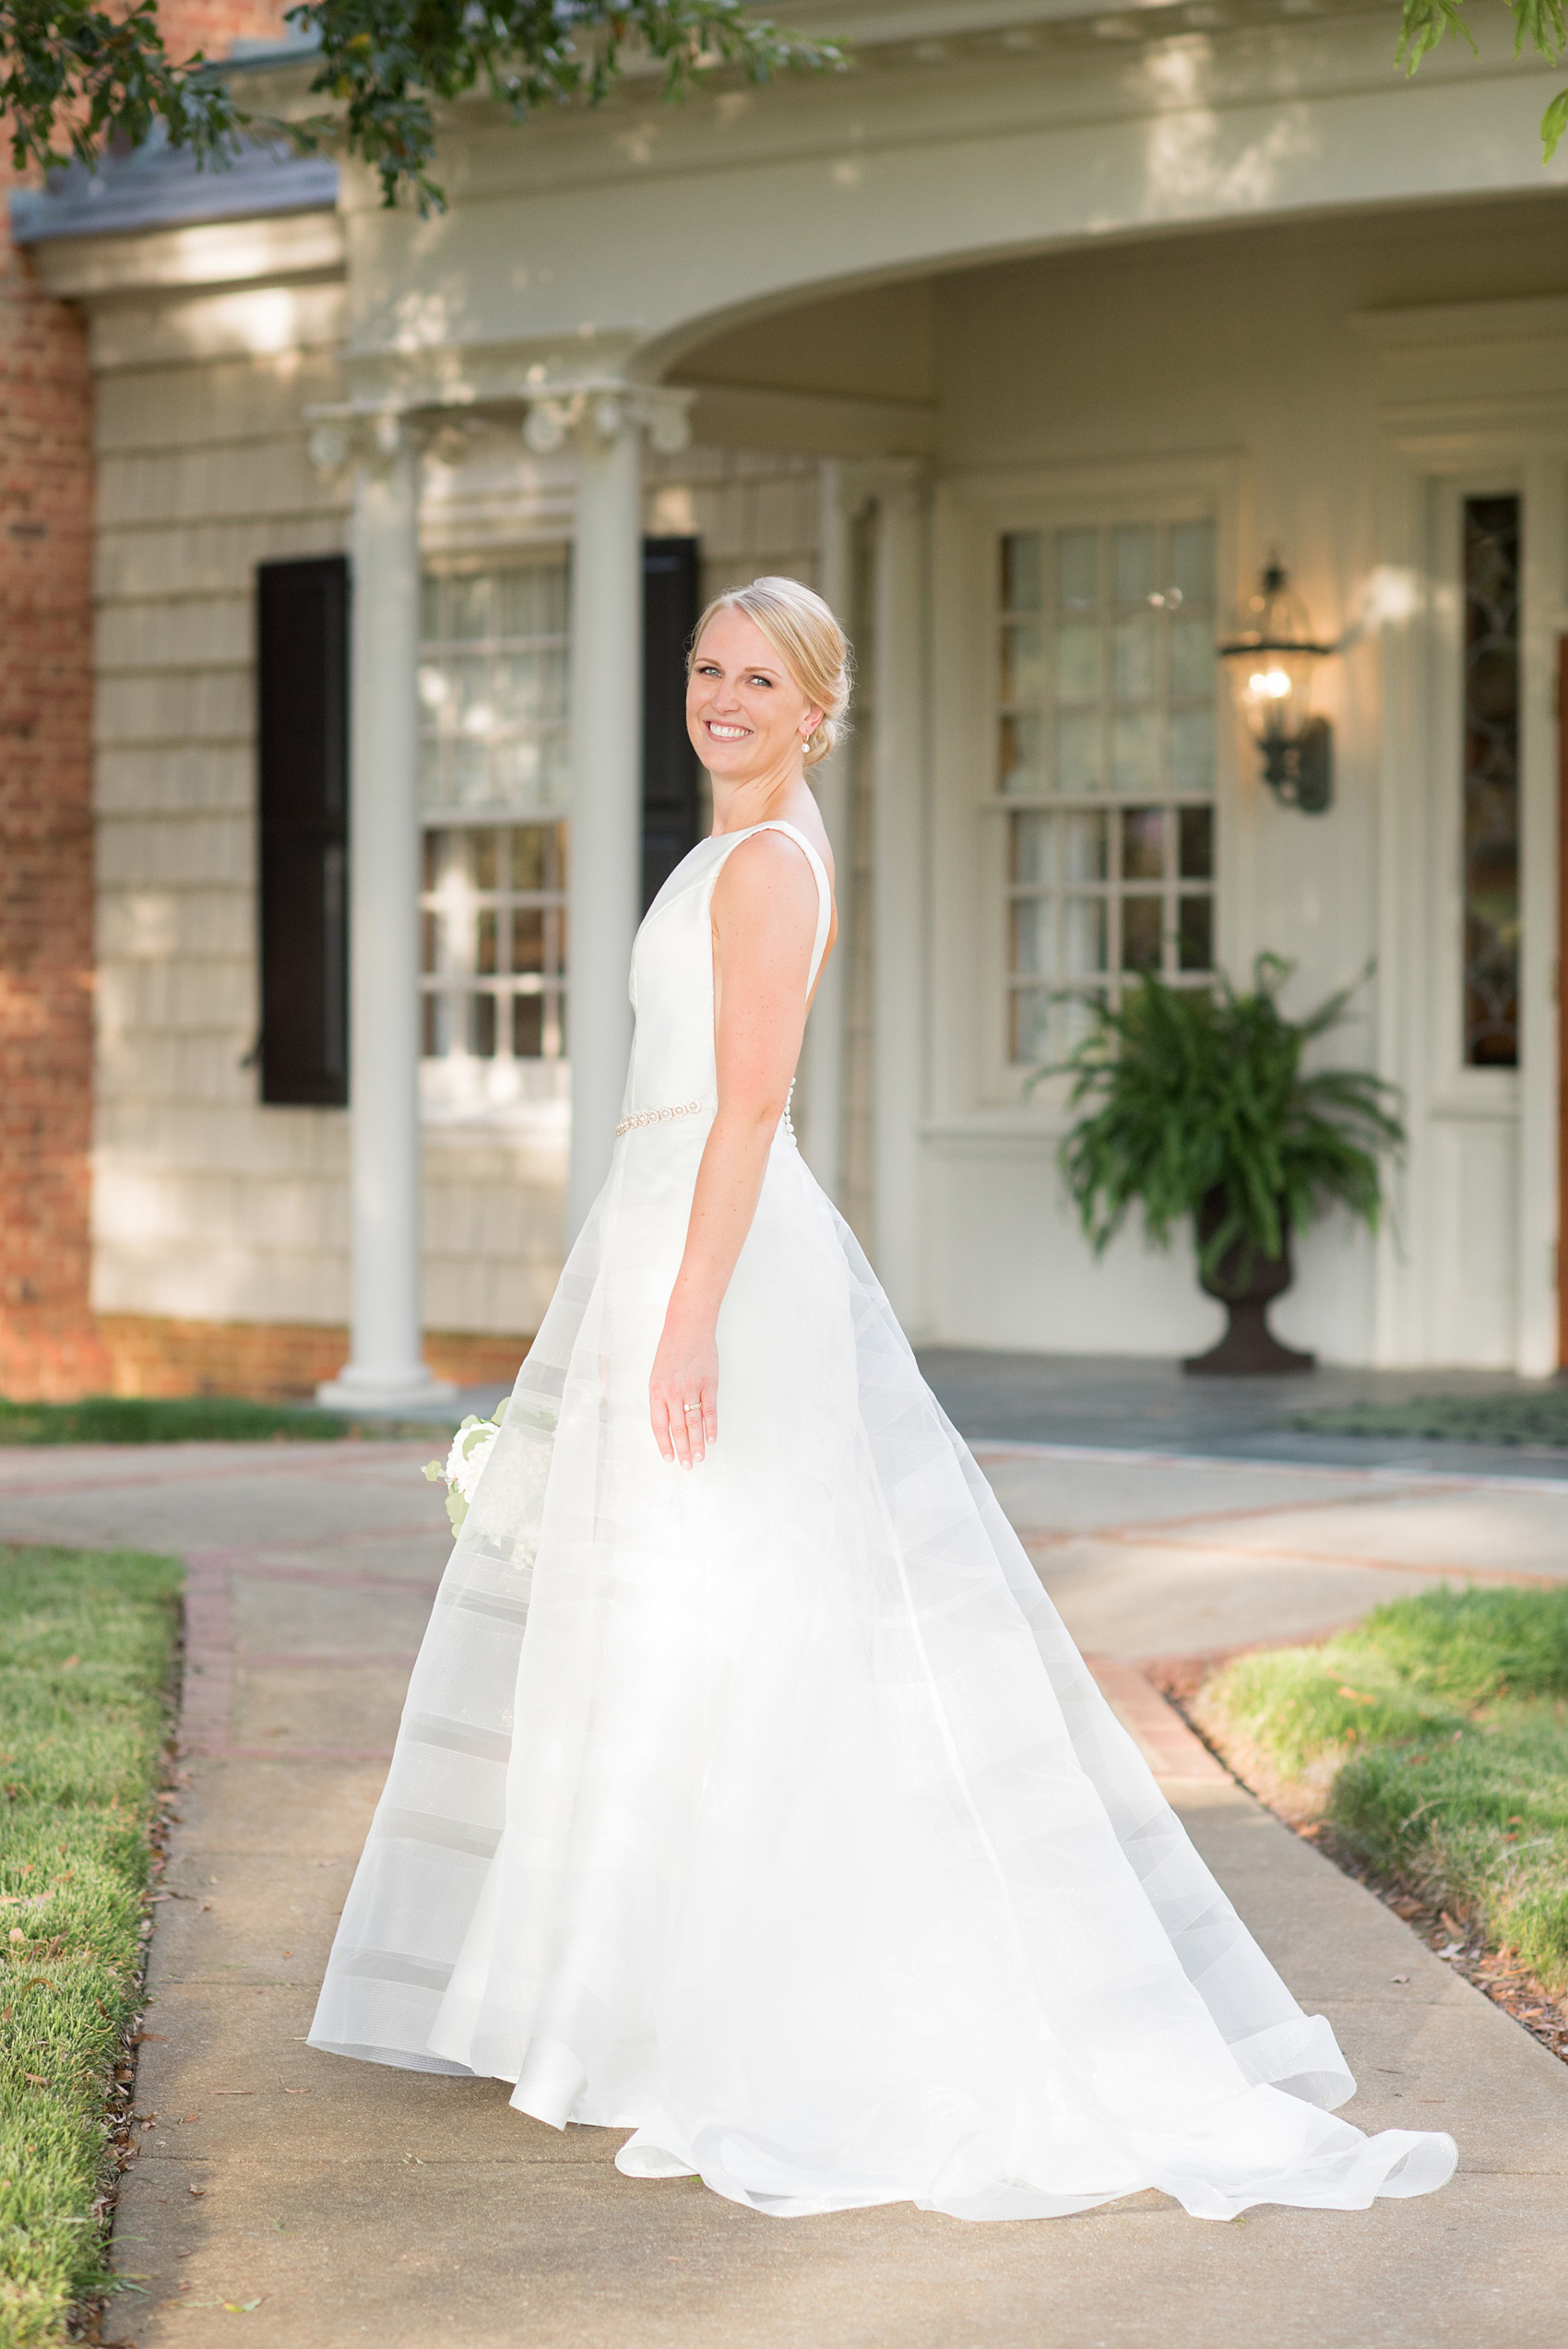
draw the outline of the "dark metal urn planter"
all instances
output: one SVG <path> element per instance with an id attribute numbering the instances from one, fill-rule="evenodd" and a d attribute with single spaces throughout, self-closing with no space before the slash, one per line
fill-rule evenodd
<path id="1" fill-rule="evenodd" d="M 1141 1207 L 1146 1237 L 1158 1246 L 1193 1231 L 1197 1241 L 1201 1286 L 1227 1308 L 1228 1328 L 1218 1346 L 1184 1362 L 1186 1371 L 1213 1376 L 1251 1376 L 1309 1371 L 1314 1358 L 1281 1345 L 1267 1328 L 1267 1305 L 1292 1285 L 1290 1233 L 1336 1205 L 1375 1230 L 1383 1204 L 1379 1157 L 1404 1145 L 1398 1088 L 1368 1070 L 1303 1066 L 1307 1050 L 1347 1018 L 1354 988 L 1338 989 L 1301 1019 L 1288 1017 L 1277 1002 L 1290 966 L 1265 953 L 1254 961 L 1253 989 L 1240 993 L 1223 975 L 1209 985 L 1177 986 L 1146 974 L 1115 1003 L 1099 998 L 1087 1005 L 1090 1026 L 1063 1063 L 1036 1072 L 1037 1079 L 1068 1074 L 1071 1121 L 1059 1157 L 1085 1233 L 1098 1255 L 1111 1244 L 1132 1208 Z"/>
<path id="2" fill-rule="evenodd" d="M 1199 1271 L 1202 1289 L 1228 1308 L 1228 1326 L 1218 1342 L 1206 1353 L 1183 1358 L 1185 1372 L 1200 1375 L 1251 1375 L 1301 1372 L 1316 1367 L 1313 1353 L 1289 1348 L 1275 1337 L 1267 1324 L 1268 1305 L 1291 1287 L 1294 1275 L 1289 1226 L 1282 1221 L 1285 1243 L 1281 1256 L 1269 1260 L 1240 1240 L 1227 1251 L 1211 1272 Z M 1214 1234 L 1225 1214 L 1224 1195 L 1213 1192 L 1203 1203 L 1195 1221 L 1200 1251 Z"/>

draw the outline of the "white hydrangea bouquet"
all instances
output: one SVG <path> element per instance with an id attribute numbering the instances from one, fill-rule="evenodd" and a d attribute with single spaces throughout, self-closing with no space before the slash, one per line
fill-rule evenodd
<path id="1" fill-rule="evenodd" d="M 454 1536 L 459 1533 L 496 1440 L 510 1398 L 501 1401 L 493 1418 L 483 1418 L 471 1414 L 464 1418 L 456 1434 L 445 1463 L 438 1460 L 426 1463 L 422 1473 L 427 1481 L 445 1483 L 445 1505 Z"/>

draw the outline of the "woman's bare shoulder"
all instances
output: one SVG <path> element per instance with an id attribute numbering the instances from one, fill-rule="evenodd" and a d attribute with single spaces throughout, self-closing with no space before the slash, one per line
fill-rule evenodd
<path id="1" fill-rule="evenodd" d="M 780 830 L 756 830 L 739 842 L 724 860 L 715 886 L 714 905 L 747 910 L 798 900 L 814 912 L 817 897 L 816 876 L 798 839 Z"/>

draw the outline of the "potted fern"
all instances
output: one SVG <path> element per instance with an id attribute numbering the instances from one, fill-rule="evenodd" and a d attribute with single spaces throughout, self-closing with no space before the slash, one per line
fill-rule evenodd
<path id="1" fill-rule="evenodd" d="M 1272 954 L 1256 959 L 1252 991 L 1239 994 L 1226 979 L 1211 989 L 1177 989 L 1146 976 L 1113 1008 L 1091 999 L 1092 1027 L 1059 1069 L 1073 1076 L 1068 1107 L 1078 1114 L 1062 1145 L 1061 1165 L 1095 1253 L 1102 1253 L 1136 1202 L 1150 1239 L 1167 1246 L 1177 1224 L 1191 1220 L 1202 1288 L 1227 1307 L 1228 1326 L 1217 1347 L 1184 1362 L 1187 1371 L 1214 1374 L 1281 1372 L 1313 1367 L 1313 1357 L 1284 1347 L 1267 1328 L 1267 1305 L 1292 1284 L 1291 1238 L 1336 1203 L 1375 1229 L 1383 1205 L 1379 1156 L 1404 1145 L 1397 1088 L 1368 1072 L 1336 1068 L 1307 1072 L 1302 1065 L 1308 1046 L 1343 1022 L 1353 988 L 1338 990 L 1301 1020 L 1289 1019 L 1277 1001 L 1291 967 Z"/>

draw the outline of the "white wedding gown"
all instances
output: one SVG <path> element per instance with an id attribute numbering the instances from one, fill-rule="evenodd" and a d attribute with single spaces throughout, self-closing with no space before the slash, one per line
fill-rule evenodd
<path id="1" fill-rule="evenodd" d="M 1330 2115 L 1355 2087 L 1326 2020 L 1303 2015 L 1219 1890 L 1095 1686 L 985 1481 L 929 1391 L 873 1273 L 782 1125 L 719 1321 L 719 1441 L 694 1472 L 666 1465 L 650 1434 L 647 1385 L 716 1098 L 709 899 L 741 832 L 704 841 L 671 875 L 638 931 L 631 981 L 637 1023 L 625 1102 L 631 1123 L 528 1358 L 434 1608 L 385 1790 L 340 1924 L 310 2039 L 316 2048 L 420 2070 L 503 2078 L 525 2114 L 633 2130 L 617 2161 L 632 2176 L 700 2175 L 715 2191 L 769 2214 L 808 2214 L 897 2201 L 973 2220 L 1062 2215 L 1153 2186 L 1215 2220 L 1267 2201 L 1351 2210 L 1441 2186 L 1456 2160 L 1445 2135 L 1361 2132 Z M 830 918 L 826 872 L 799 832 L 778 825 L 806 850 L 821 891 L 814 978 Z"/>

